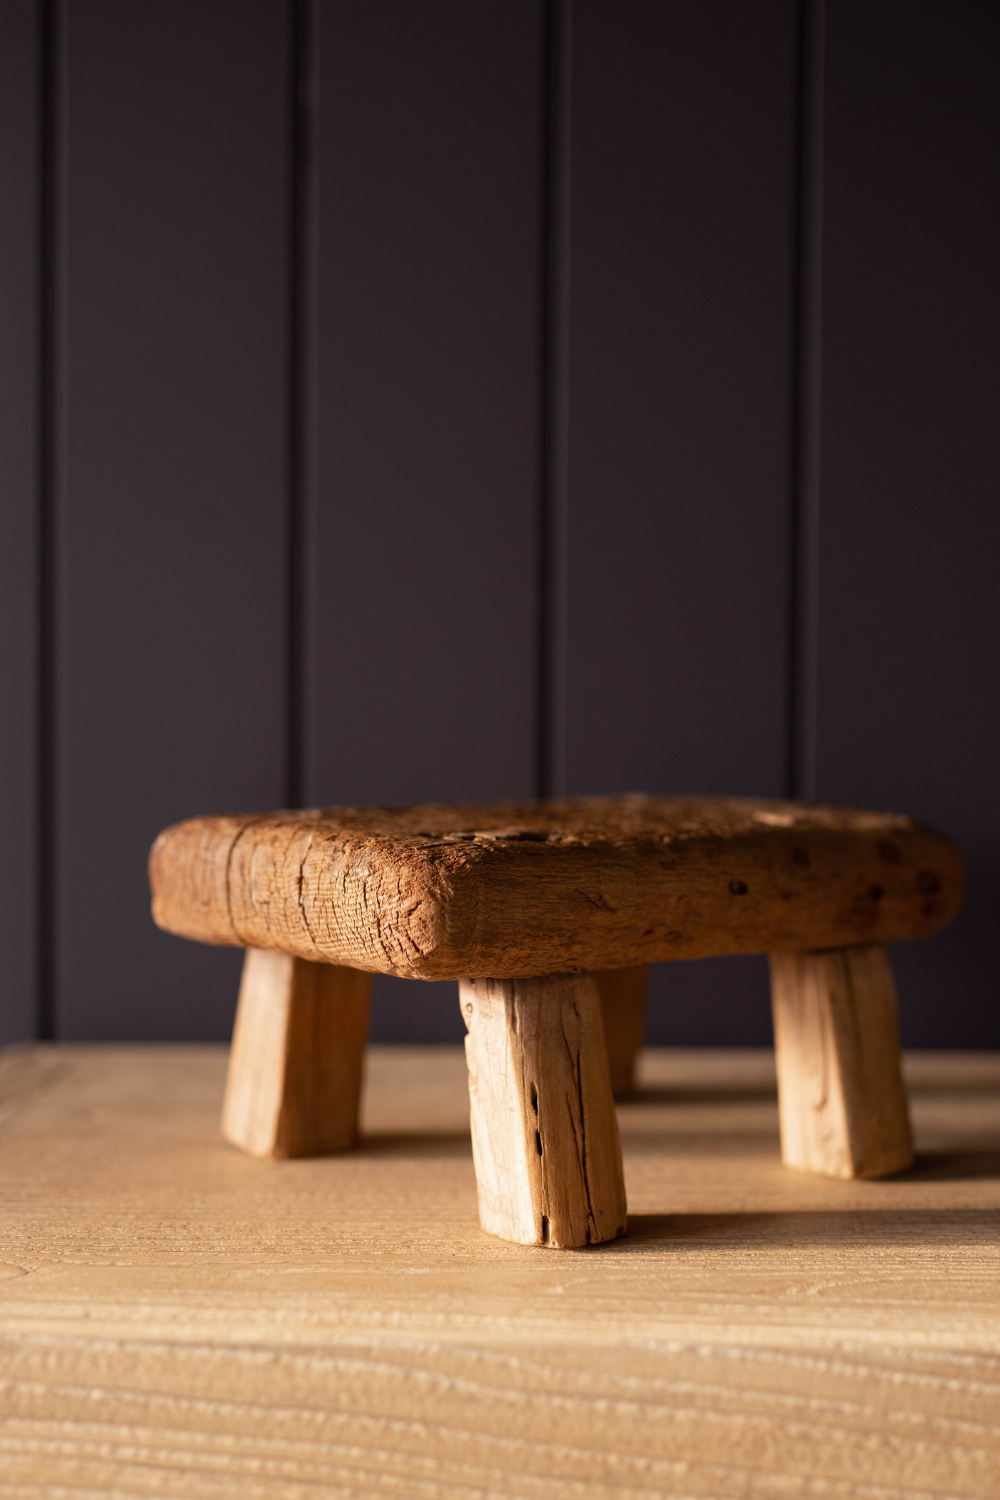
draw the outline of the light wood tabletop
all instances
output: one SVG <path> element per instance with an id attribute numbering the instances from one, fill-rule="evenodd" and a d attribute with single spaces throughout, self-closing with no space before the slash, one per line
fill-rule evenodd
<path id="1" fill-rule="evenodd" d="M 771 1053 L 650 1051 L 640 1060 L 640 1095 L 619 1107 L 630 1220 L 625 1239 L 562 1254 L 490 1238 L 478 1227 L 462 1049 L 370 1049 L 360 1149 L 338 1157 L 259 1161 L 226 1145 L 218 1132 L 226 1050 L 192 1046 L 58 1046 L 9 1051 L 0 1060 L 0 1495 L 15 1497 L 149 1496 L 297 1500 L 320 1496 L 521 1497 L 862 1497 L 866 1500 L 1000 1494 L 1000 1054 L 921 1054 L 906 1059 L 918 1158 L 903 1177 L 845 1182 L 782 1168 Z"/>

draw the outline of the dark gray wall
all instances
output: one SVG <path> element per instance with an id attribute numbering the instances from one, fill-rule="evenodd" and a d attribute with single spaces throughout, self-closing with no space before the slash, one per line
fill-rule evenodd
<path id="1" fill-rule="evenodd" d="M 42 610 L 40 596 L 42 445 L 41 418 L 42 342 L 42 152 L 43 142 L 41 17 L 34 0 L 5 0 L 0 7 L 0 373 L 0 712 L 2 719 L 0 761 L 0 1041 L 33 1035 L 39 1020 L 42 878 L 40 797 Z"/>
<path id="2" fill-rule="evenodd" d="M 320 6 L 315 38 L 320 102 L 315 125 L 316 267 L 314 318 L 317 376 L 315 485 L 307 495 L 309 596 L 305 799 L 309 803 L 382 803 L 532 796 L 535 790 L 537 617 L 543 198 L 543 10 L 534 0 L 469 5 L 468 0 L 373 0 Z M 379 1036 L 463 1035 L 453 983 L 419 987 L 384 977 L 376 983 L 373 1028 Z"/>
<path id="3" fill-rule="evenodd" d="M 1000 1045 L 1000 1010 L 989 950 L 991 902 L 1000 895 L 999 715 L 994 688 L 1000 605 L 991 575 L 997 551 L 997 15 L 993 5 L 892 0 L 678 0 L 364 0 L 1 0 L 0 33 L 2 595 L 2 1035 L 224 1037 L 233 1016 L 238 955 L 168 939 L 149 923 L 143 859 L 157 828 L 182 815 L 304 802 L 381 802 L 632 789 L 807 795 L 911 810 L 956 834 L 970 861 L 969 907 L 949 934 L 897 954 L 906 1040 L 922 1045 Z M 649 1035 L 665 1042 L 768 1040 L 763 963 L 733 960 L 658 968 Z M 378 985 L 372 1034 L 420 1041 L 461 1035 L 453 988 L 385 981 Z"/>
<path id="4" fill-rule="evenodd" d="M 682 0 L 664 5 L 577 0 L 573 12 L 572 83 L 565 750 L 561 784 L 571 794 L 647 788 L 780 796 L 786 793 L 791 483 L 797 169 L 798 11 L 791 2 L 745 5 L 726 0 Z M 769 1004 L 763 959 L 654 969 L 653 1023 L 657 1037 L 768 1039 Z"/>
<path id="5" fill-rule="evenodd" d="M 998 982 L 990 959 L 1000 911 L 1000 592 L 996 584 L 1000 549 L 1000 189 L 1000 8 L 992 4 L 922 5 L 854 0 L 829 7 L 827 45 L 817 766 L 815 785 L 819 797 L 910 809 L 954 834 L 967 858 L 969 885 L 966 905 L 953 927 L 932 942 L 895 952 L 908 1035 L 961 1045 L 1000 1040 Z"/>
<path id="6" fill-rule="evenodd" d="M 196 1036 L 217 1033 L 231 1007 L 232 955 L 199 953 L 150 929 L 143 862 L 157 828 L 196 807 L 280 804 L 284 798 L 287 535 L 289 301 L 290 26 L 282 0 L 181 0 L 138 6 L 130 0 L 67 0 L 58 13 L 57 349 L 54 512 L 56 544 L 54 843 L 56 862 L 54 1012 L 58 1036 Z"/>

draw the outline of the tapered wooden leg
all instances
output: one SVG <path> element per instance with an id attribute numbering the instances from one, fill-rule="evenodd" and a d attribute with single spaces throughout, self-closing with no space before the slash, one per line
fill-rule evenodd
<path id="1" fill-rule="evenodd" d="M 564 974 L 532 979 L 461 981 L 460 998 L 466 1025 L 473 1147 L 481 1224 L 486 1231 L 516 1243 L 567 1248 L 597 1243 L 620 1235 L 626 1227 L 626 1208 L 620 1144 L 602 1028 L 598 988 L 593 976 Z"/>
<path id="2" fill-rule="evenodd" d="M 636 1058 L 643 1041 L 645 1026 L 648 966 L 642 965 L 623 969 L 597 971 L 594 976 L 597 980 L 613 1095 L 617 1098 L 626 1098 L 634 1092 Z"/>
<path id="3" fill-rule="evenodd" d="M 901 1073 L 895 988 L 888 956 L 880 945 L 815 952 L 771 954 L 771 972 L 783 1162 L 791 1167 L 842 1178 L 878 1178 L 907 1168 L 913 1157 L 906 1093 Z"/>
<path id="4" fill-rule="evenodd" d="M 246 950 L 223 1109 L 222 1130 L 227 1140 L 252 1154 L 267 1157 L 315 1156 L 346 1149 L 355 1144 L 371 988 L 371 975 L 353 969 L 312 962 L 269 950 Z"/>

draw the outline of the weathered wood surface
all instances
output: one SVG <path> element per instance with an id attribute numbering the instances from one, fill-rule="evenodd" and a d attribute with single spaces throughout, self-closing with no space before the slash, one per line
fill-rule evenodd
<path id="1" fill-rule="evenodd" d="M 792 1172 L 780 1166 L 773 1060 L 769 1054 L 645 1054 L 637 1099 L 619 1109 L 631 1214 L 625 1238 L 564 1256 L 487 1237 L 477 1222 L 462 1049 L 371 1050 L 362 1147 L 348 1155 L 278 1163 L 255 1160 L 221 1143 L 217 1121 L 226 1065 L 221 1047 L 43 1047 L 0 1060 L 0 1491 L 21 1500 L 105 1494 L 199 1500 L 305 1500 L 305 1496 L 507 1497 L 516 1500 L 629 1500 L 653 1494 L 773 1500 L 795 1495 L 865 1500 L 996 1499 L 1000 1478 L 1000 1056 L 920 1055 L 907 1059 L 918 1156 L 913 1172 L 887 1182 L 840 1181 Z"/>
<path id="2" fill-rule="evenodd" d="M 414 808 L 390 811 L 346 809 L 190 820 L 163 832 L 149 857 L 154 919 L 168 931 L 207 942 L 278 949 L 305 957 L 414 978 L 521 977 L 557 972 L 628 967 L 656 960 L 905 940 L 934 932 L 955 913 L 962 897 L 960 856 L 946 839 L 904 817 L 793 804 L 635 797 L 574 802 Z"/>
<path id="3" fill-rule="evenodd" d="M 626 1206 L 619 1135 L 604 1042 L 597 981 L 591 975 L 556 975 L 528 980 L 467 980 L 460 983 L 460 1001 L 468 1035 L 465 1043 L 469 1077 L 471 1131 L 481 1226 L 488 1232 L 519 1244 L 571 1248 L 612 1240 L 625 1230 Z"/>
<path id="4" fill-rule="evenodd" d="M 350 1148 L 356 1141 L 371 992 L 371 974 L 334 965 L 314 963 L 275 951 L 248 949 L 245 958 L 223 1106 L 222 1131 L 226 1139 L 255 1155 L 281 1157 L 311 1156 Z"/>
<path id="5" fill-rule="evenodd" d="M 597 980 L 613 1097 L 625 1099 L 633 1092 L 637 1059 L 644 1037 L 648 983 L 648 966 L 640 965 L 629 968 L 598 971 L 593 977 Z"/>
<path id="6" fill-rule="evenodd" d="M 898 1014 L 892 970 L 885 950 L 878 945 L 814 953 L 771 955 L 771 973 L 783 1158 L 787 1166 L 839 1177 L 880 1177 L 903 1170 L 912 1162 L 912 1144 L 906 1095 L 900 1067 Z"/>

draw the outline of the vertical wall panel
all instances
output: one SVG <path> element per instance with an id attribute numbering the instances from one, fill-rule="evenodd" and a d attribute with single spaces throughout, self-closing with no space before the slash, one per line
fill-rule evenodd
<path id="1" fill-rule="evenodd" d="M 543 61 L 542 6 L 533 0 L 437 0 L 417 7 L 405 0 L 327 0 L 321 5 L 319 139 L 319 426 L 315 548 L 314 726 L 308 794 L 311 801 L 381 803 L 531 795 L 534 789 L 536 596 L 539 462 Z M 424 1031 L 412 988 L 389 982 L 379 989 L 375 1031 L 392 1024 L 400 1035 L 461 1035 L 454 985 L 421 995 L 422 1005 L 439 1007 Z"/>
<path id="2" fill-rule="evenodd" d="M 573 18 L 568 663 L 566 780 L 571 793 L 629 789 L 782 795 L 786 785 L 790 504 L 797 75 L 796 7 L 786 0 L 750 5 L 731 0 L 654 5 L 576 0 Z M 658 969 L 658 1035 L 683 1040 L 767 1038 L 768 1016 L 761 964 L 732 962 Z"/>
<path id="3" fill-rule="evenodd" d="M 996 176 L 1000 149 L 1000 10 L 975 0 L 938 6 L 891 0 L 828 0 L 824 281 L 818 790 L 826 798 L 899 807 L 938 824 L 957 838 L 968 860 L 967 910 L 941 938 L 897 950 L 905 1039 L 928 1045 L 999 1045 L 1000 1041 L 995 914 L 1000 907 L 1000 718 L 997 713 L 1000 630 L 998 474 L 1000 470 L 1000 291 L 1000 192 Z"/>
<path id="4" fill-rule="evenodd" d="M 535 540 L 537 527 L 541 120 L 539 6 L 522 0 L 485 3 L 331 0 L 322 9 L 320 93 L 320 428 L 317 550 L 316 737 L 312 795 L 322 800 L 395 802 L 423 798 L 495 797 L 530 793 L 533 769 Z"/>
<path id="5" fill-rule="evenodd" d="M 67 0 L 61 44 L 65 50 L 63 197 L 60 222 L 62 402 L 59 454 L 58 1017 L 64 1037 L 207 1037 L 225 1035 L 234 1009 L 238 956 L 169 939 L 150 925 L 144 867 L 149 842 L 164 823 L 195 812 L 280 805 L 284 797 L 290 110 L 290 18 L 283 0 L 182 0 L 138 6 L 126 0 Z"/>
<path id="6" fill-rule="evenodd" d="M 0 8 L 0 706 L 2 710 L 0 1039 L 30 1033 L 36 1012 L 44 621 L 55 645 L 54 883 L 57 1023 L 62 1036 L 223 1036 L 233 1012 L 238 956 L 165 938 L 149 922 L 144 867 L 148 843 L 162 823 L 197 811 L 275 805 L 286 798 L 291 744 L 306 801 L 386 801 L 532 794 L 536 769 L 544 333 L 545 31 L 552 8 L 538 0 L 309 0 L 314 10 L 316 285 L 301 283 L 313 369 L 292 369 L 292 0 L 54 0 L 54 276 L 47 283 L 41 225 L 43 111 L 40 0 L 10 0 Z M 788 0 L 679 0 L 669 5 L 558 0 L 571 25 L 568 182 L 568 527 L 558 561 L 560 662 L 557 788 L 783 792 L 787 754 L 798 3 Z M 898 952 L 906 1036 L 917 1043 L 1000 1043 L 990 939 L 1000 888 L 996 667 L 1000 621 L 992 570 L 998 535 L 998 10 L 984 1 L 827 0 L 817 782 L 820 797 L 907 808 L 956 834 L 970 862 L 969 906 L 950 933 Z M 763 1041 L 768 1022 L 761 964 L 661 965 L 652 1035 L 664 1041 Z M 387 980 L 376 1006 L 376 1035 L 429 1039 L 461 1033 L 452 985 L 420 994 Z M 288 710 L 290 539 L 303 521 L 304 744 Z M 296 374 L 314 420 L 301 515 L 291 504 L 290 423 Z M 55 549 L 43 559 L 41 425 L 50 413 Z M 49 408 L 43 400 L 42 282 L 55 293 Z M 51 616 L 39 607 L 44 580 L 55 585 Z"/>
<path id="7" fill-rule="evenodd" d="M 0 1043 L 33 1036 L 37 1019 L 38 782 L 39 466 L 39 355 L 41 271 L 40 210 L 42 122 L 41 105 L 40 13 L 36 0 L 8 0 L 0 9 L 0 314 L 0 716 L 0 1016 Z"/>

